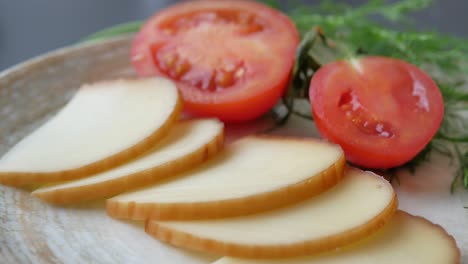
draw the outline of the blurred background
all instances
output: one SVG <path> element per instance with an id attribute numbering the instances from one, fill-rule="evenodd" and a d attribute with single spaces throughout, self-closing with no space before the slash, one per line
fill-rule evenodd
<path id="1" fill-rule="evenodd" d="M 89 34 L 113 25 L 130 21 L 148 18 L 157 10 L 178 1 L 164 0 L 32 0 L 0 0 L 0 71 L 29 58 L 60 47 L 73 44 Z M 434 4 L 430 8 L 414 14 L 417 28 L 421 30 L 433 30 L 468 38 L 468 0 L 434 0 Z M 367 2 L 367 0 L 336 0 L 334 1 L 348 3 L 352 5 L 357 5 Z M 309 4 L 319 4 L 321 0 L 300 1 Z M 283 6 L 291 5 L 291 1 L 283 1 Z M 387 0 L 387 2 L 396 2 L 396 0 Z"/>

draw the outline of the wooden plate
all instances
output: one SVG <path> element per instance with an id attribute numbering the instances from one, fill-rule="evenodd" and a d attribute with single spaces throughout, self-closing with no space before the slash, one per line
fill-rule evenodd
<path id="1" fill-rule="evenodd" d="M 28 191 L 0 186 L 0 263 L 164 263 L 183 264 L 209 263 L 220 256 L 209 256 L 177 249 L 163 244 L 147 236 L 142 229 L 142 222 L 116 221 L 106 216 L 103 201 L 74 207 L 61 208 L 48 205 L 30 196 Z M 80 44 L 55 51 L 31 60 L 0 73 L 0 156 L 24 136 L 46 120 L 65 104 L 81 84 L 106 79 L 135 76 L 129 61 L 130 36 L 102 42 Z M 435 156 L 432 161 L 419 168 L 415 176 L 403 170 L 399 175 L 400 185 L 395 184 L 401 208 L 417 215 L 421 215 L 446 228 L 448 232 L 454 236 L 463 254 L 462 263 L 468 263 L 468 209 L 463 208 L 468 205 L 468 192 L 460 189 L 455 195 L 451 195 L 449 189 L 453 173 L 448 160 Z M 286 126 L 275 131 L 278 135 L 317 136 L 312 122 L 294 118 Z M 253 123 L 226 127 L 229 140 L 264 129 L 271 124 L 270 120 L 264 119 Z"/>

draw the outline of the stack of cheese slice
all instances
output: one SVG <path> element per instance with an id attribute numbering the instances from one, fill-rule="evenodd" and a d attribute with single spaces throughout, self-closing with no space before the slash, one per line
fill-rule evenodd
<path id="1" fill-rule="evenodd" d="M 73 203 L 105 198 L 152 183 L 191 168 L 209 159 L 222 148 L 224 135 L 223 124 L 215 119 L 190 120 L 177 122 L 181 107 L 178 91 L 172 82 L 159 78 L 150 79 L 107 81 L 83 86 L 66 106 L 54 117 L 19 143 L 0 159 L 0 182 L 11 185 L 48 184 L 34 191 L 34 195 L 50 203 L 61 204 Z"/>
<path id="2" fill-rule="evenodd" d="M 170 128 L 177 120 L 182 107 L 182 103 L 175 85 L 166 79 L 155 78 L 153 79 L 127 80 L 120 80 L 97 83 L 83 86 L 66 106 L 55 116 L 17 144 L 0 159 L 0 183 L 8 185 L 19 186 L 63 181 L 77 179 L 118 166 L 149 150 L 168 133 Z"/>
<path id="3" fill-rule="evenodd" d="M 343 152 L 339 146 L 315 139 L 250 136 L 228 145 L 221 152 L 223 141 L 223 123 L 213 119 L 177 121 L 181 108 L 179 94 L 172 82 L 159 78 L 110 81 L 84 86 L 70 102 L 54 117 L 19 143 L 0 159 L 0 183 L 18 186 L 47 183 L 32 194 L 50 203 L 65 204 L 116 196 L 106 201 L 107 212 L 111 217 L 146 221 L 145 228 L 147 233 L 158 239 L 179 247 L 230 256 L 219 260 L 216 264 L 281 263 L 397 263 L 457 263 L 459 252 L 452 238 L 439 228 L 426 221 L 400 212 L 395 215 L 397 200 L 391 185 L 380 176 L 356 169 L 347 169 Z"/>
<path id="4" fill-rule="evenodd" d="M 143 219 L 181 219 L 185 220 L 228 217 L 251 214 L 291 204 L 320 193 L 334 186 L 343 175 L 345 161 L 342 150 L 336 145 L 312 139 L 300 139 L 269 137 L 264 136 L 258 137 L 252 136 L 240 140 L 225 147 L 223 151 L 207 162 L 176 177 L 155 185 L 133 192 L 117 196 L 107 201 L 107 210 L 109 215 L 118 218 Z"/>
<path id="5" fill-rule="evenodd" d="M 122 165 L 110 170 L 99 173 L 83 179 L 45 187 L 35 190 L 32 194 L 50 203 L 59 204 L 64 204 L 73 203 L 109 197 L 130 190 L 150 184 L 193 167 L 201 163 L 210 158 L 222 148 L 223 140 L 223 124 L 217 120 L 211 119 L 203 119 L 199 120 L 194 120 L 182 121 L 174 125 L 168 136 L 163 139 L 150 150 L 144 154 Z"/>
<path id="6" fill-rule="evenodd" d="M 146 220 L 145 231 L 157 239 L 179 247 L 233 257 L 219 260 L 229 263 L 256 263 L 265 257 L 264 263 L 276 262 L 283 263 L 298 261 L 305 263 L 314 255 L 321 257 L 323 253 L 343 247 L 348 248 L 362 247 L 367 251 L 365 241 L 379 237 L 386 237 L 400 226 L 406 239 L 415 239 L 424 230 L 428 230 L 427 247 L 416 247 L 414 255 L 403 253 L 399 249 L 409 243 L 388 248 L 385 243 L 375 243 L 376 252 L 369 250 L 372 260 L 380 260 L 380 253 L 389 249 L 404 263 L 418 263 L 411 261 L 429 258 L 423 253 L 424 249 L 440 247 L 440 251 L 434 253 L 437 261 L 451 263 L 460 256 L 454 241 L 425 221 L 413 221 L 402 212 L 394 216 L 397 206 L 397 200 L 392 187 L 385 179 L 372 173 L 354 169 L 343 170 L 342 150 L 328 143 L 309 139 L 262 137 L 247 137 L 225 147 L 223 151 L 204 164 L 160 183 L 114 197 L 107 201 L 108 215 L 118 218 Z M 331 263 L 341 256 L 332 253 L 327 253 Z"/>
<path id="7" fill-rule="evenodd" d="M 422 263 L 441 263 L 454 264 L 459 263 L 460 253 L 453 238 L 441 228 L 422 218 L 412 216 L 401 211 L 394 214 L 397 206 L 397 201 L 391 185 L 379 175 L 354 169 L 349 169 L 340 183 L 322 194 L 292 205 L 265 212 L 239 217 L 185 221 L 146 219 L 145 231 L 151 236 L 179 247 L 222 255 L 231 256 L 219 260 L 216 264 L 285 263 L 297 264 L 308 263 L 327 263 L 331 264 L 350 263 L 401 263 L 405 264 Z"/>
<path id="8" fill-rule="evenodd" d="M 147 220 L 146 225 L 146 232 L 159 239 L 178 246 L 224 255 L 258 258 L 295 256 L 320 252 L 342 246 L 367 236 L 382 226 L 393 214 L 396 209 L 397 202 L 391 185 L 379 176 L 358 170 L 349 170 L 343 180 L 332 189 L 322 194 L 293 205 L 270 211 L 242 217 L 191 221 L 167 221 Z"/>

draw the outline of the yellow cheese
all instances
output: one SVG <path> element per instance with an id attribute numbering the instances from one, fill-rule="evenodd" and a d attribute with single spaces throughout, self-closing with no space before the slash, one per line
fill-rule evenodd
<path id="1" fill-rule="evenodd" d="M 320 252 L 339 247 L 363 238 L 377 230 L 393 215 L 397 205 L 396 198 L 391 185 L 384 179 L 372 173 L 351 169 L 341 182 L 327 192 L 292 206 L 266 212 L 243 217 L 192 221 L 167 221 L 147 220 L 146 225 L 146 232 L 156 238 L 180 247 L 204 251 L 210 253 L 232 256 L 249 257 L 282 257 L 303 255 Z M 252 180 L 253 186 L 256 181 Z"/>
<path id="2" fill-rule="evenodd" d="M 183 121 L 174 125 L 169 134 L 149 151 L 143 155 L 131 161 L 113 169 L 82 179 L 65 183 L 42 188 L 36 190 L 32 194 L 48 202 L 58 204 L 63 204 L 86 201 L 116 195 L 125 191 L 153 183 L 161 179 L 176 175 L 177 173 L 193 167 L 203 162 L 215 154 L 222 148 L 223 140 L 223 124 L 217 120 L 211 119 L 204 120 L 195 120 Z"/>
<path id="3" fill-rule="evenodd" d="M 345 162 L 342 150 L 339 146 L 313 139 L 303 139 L 268 137 L 263 136 L 244 138 L 228 146 L 211 160 L 192 170 L 187 171 L 175 178 L 170 179 L 159 184 L 114 197 L 107 201 L 107 210 L 109 215 L 118 218 L 144 219 L 148 218 L 167 219 L 188 219 L 222 217 L 249 214 L 290 204 L 307 198 L 329 189 L 341 179 Z"/>
<path id="4" fill-rule="evenodd" d="M 399 210 L 392 219 L 383 228 L 373 235 L 359 242 L 321 255 L 286 259 L 242 259 L 225 257 L 212 264 L 397 264 L 455 264 L 460 262 L 460 253 L 454 239 L 449 235 L 441 227 L 430 222 L 420 217 L 413 216 Z"/>
<path id="5" fill-rule="evenodd" d="M 175 85 L 166 79 L 154 78 L 155 79 L 121 80 L 102 82 L 83 86 L 66 106 L 54 117 L 18 143 L 0 159 L 0 183 L 11 185 L 20 185 L 55 182 L 80 178 L 121 164 L 146 151 L 165 135 L 172 124 L 176 121 L 181 110 L 181 102 Z"/>

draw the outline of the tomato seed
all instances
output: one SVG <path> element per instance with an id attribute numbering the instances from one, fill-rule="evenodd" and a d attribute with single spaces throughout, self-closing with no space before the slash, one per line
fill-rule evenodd
<path id="1" fill-rule="evenodd" d="M 182 60 L 178 62 L 178 63 L 175 67 L 174 72 L 174 76 L 171 76 L 177 79 L 179 79 L 186 73 L 191 69 L 191 64 L 186 60 Z"/>
<path id="2" fill-rule="evenodd" d="M 386 138 L 390 138 L 394 136 L 394 130 L 392 126 L 387 122 L 381 121 L 376 118 L 371 116 L 364 107 L 360 103 L 355 92 L 350 90 L 341 95 L 338 104 L 341 110 L 345 112 L 345 117 L 349 120 L 362 132 L 369 135 L 373 135 L 382 137 Z"/>
<path id="3" fill-rule="evenodd" d="M 216 85 L 220 87 L 227 87 L 233 85 L 235 81 L 235 79 L 232 72 L 227 71 L 223 70 L 217 70 L 216 73 Z"/>
<path id="4" fill-rule="evenodd" d="M 174 67 L 175 64 L 178 58 L 179 57 L 175 54 L 169 54 L 165 56 L 164 61 L 164 68 L 169 69 L 173 67 Z"/>

